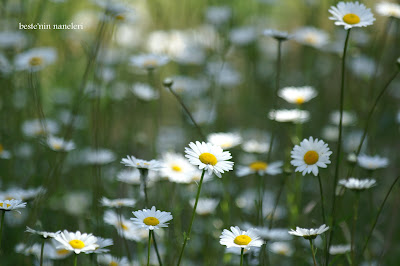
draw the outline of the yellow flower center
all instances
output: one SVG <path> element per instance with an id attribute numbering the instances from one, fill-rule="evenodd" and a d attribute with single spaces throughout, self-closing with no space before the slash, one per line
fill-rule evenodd
<path id="1" fill-rule="evenodd" d="M 125 16 L 121 14 L 119 14 L 115 16 L 115 19 L 120 21 L 124 21 L 125 20 Z"/>
<path id="2" fill-rule="evenodd" d="M 177 165 L 173 165 L 172 168 L 173 171 L 180 172 L 182 171 L 182 168 L 181 167 Z"/>
<path id="3" fill-rule="evenodd" d="M 61 250 L 57 250 L 56 253 L 59 255 L 65 255 L 70 253 L 71 252 L 65 249 L 59 249 Z"/>
<path id="4" fill-rule="evenodd" d="M 120 222 L 119 225 L 123 230 L 127 231 L 128 229 L 128 228 L 124 223 Z"/>
<path id="5" fill-rule="evenodd" d="M 157 218 L 153 217 L 146 217 L 143 221 L 146 225 L 151 226 L 155 226 L 159 224 L 159 220 Z"/>
<path id="6" fill-rule="evenodd" d="M 300 105 L 304 103 L 305 101 L 304 97 L 297 97 L 295 100 L 296 104 Z"/>
<path id="7" fill-rule="evenodd" d="M 264 162 L 260 161 L 256 161 L 254 162 L 249 165 L 250 169 L 255 170 L 253 171 L 257 171 L 266 170 L 268 166 L 268 164 Z"/>
<path id="8" fill-rule="evenodd" d="M 29 64 L 32 66 L 37 66 L 42 64 L 43 63 L 43 59 L 40 57 L 33 57 L 29 60 Z"/>
<path id="9" fill-rule="evenodd" d="M 209 164 L 213 165 L 213 166 L 217 164 L 217 159 L 213 154 L 209 153 L 202 153 L 199 157 L 200 161 L 205 164 Z"/>
<path id="10" fill-rule="evenodd" d="M 288 251 L 289 250 L 283 249 L 281 249 L 276 252 L 281 255 L 286 255 Z"/>
<path id="11" fill-rule="evenodd" d="M 53 143 L 53 148 L 56 150 L 60 150 L 62 147 L 60 144 L 56 143 L 54 145 Z"/>
<path id="12" fill-rule="evenodd" d="M 251 241 L 252 240 L 249 236 L 245 235 L 241 235 L 237 236 L 234 240 L 234 243 L 238 245 L 248 245 Z"/>
<path id="13" fill-rule="evenodd" d="M 148 59 L 150 60 L 146 60 L 143 64 L 144 67 L 147 68 L 154 68 L 158 65 L 157 61 L 153 59 Z"/>
<path id="14" fill-rule="evenodd" d="M 81 249 L 85 247 L 85 245 L 83 241 L 76 239 L 69 241 L 69 244 L 73 247 L 71 248 L 77 249 Z"/>
<path id="15" fill-rule="evenodd" d="M 226 149 L 231 147 L 232 146 L 232 142 L 226 142 L 222 144 L 221 143 L 220 147 Z"/>
<path id="16" fill-rule="evenodd" d="M 315 44 L 317 43 L 317 39 L 315 35 L 309 35 L 305 37 L 305 41 L 310 44 Z"/>
<path id="17" fill-rule="evenodd" d="M 118 266 L 119 264 L 117 262 L 113 261 L 112 260 L 109 264 L 109 266 Z"/>
<path id="18" fill-rule="evenodd" d="M 319 157 L 318 153 L 316 151 L 310 150 L 312 151 L 308 151 L 304 156 L 304 160 L 306 164 L 311 165 L 315 164 L 318 161 Z"/>
<path id="19" fill-rule="evenodd" d="M 0 154 L 3 152 L 4 148 L 2 144 L 0 144 Z"/>
<path id="20" fill-rule="evenodd" d="M 343 17 L 343 20 L 345 23 L 353 25 L 356 24 L 360 22 L 360 17 L 355 14 L 351 13 L 347 14 Z"/>
<path id="21" fill-rule="evenodd" d="M 8 208 L 12 205 L 7 203 L 6 206 L 6 208 Z M 0 207 L 3 207 L 3 203 L 0 203 Z"/>

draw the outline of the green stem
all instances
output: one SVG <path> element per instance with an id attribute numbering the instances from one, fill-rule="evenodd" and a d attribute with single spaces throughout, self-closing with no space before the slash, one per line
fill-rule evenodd
<path id="1" fill-rule="evenodd" d="M 259 174 L 257 174 L 259 181 L 259 219 L 260 225 L 263 226 L 263 222 L 264 218 L 263 213 L 263 205 L 264 187 L 264 183 L 263 176 L 262 176 Z"/>
<path id="2" fill-rule="evenodd" d="M 132 260 L 130 252 L 128 243 L 123 232 L 121 232 L 121 236 L 123 240 L 126 250 L 128 259 L 129 261 L 133 261 Z M 117 208 L 118 217 L 120 225 L 121 223 L 122 225 L 122 217 L 121 208 Z"/>
<path id="3" fill-rule="evenodd" d="M 315 255 L 313 246 L 312 239 L 309 239 L 310 246 L 312 254 L 314 266 L 317 266 Z"/>
<path id="4" fill-rule="evenodd" d="M 318 179 L 320 192 L 321 202 L 322 219 L 324 224 L 326 224 L 325 216 L 324 203 L 323 189 L 320 175 L 318 172 Z"/>
<path id="5" fill-rule="evenodd" d="M 3 224 L 4 222 L 5 212 L 7 211 L 3 210 L 2 211 L 1 223 L 0 228 L 0 253 L 1 251 L 2 235 Z"/>
<path id="6" fill-rule="evenodd" d="M 147 188 L 147 184 L 148 170 L 146 169 L 140 169 L 141 185 L 143 189 L 144 196 L 145 202 L 145 207 L 147 207 L 149 206 L 148 201 Z"/>
<path id="7" fill-rule="evenodd" d="M 203 169 L 199 185 L 197 192 L 196 199 L 193 209 L 191 220 L 188 232 L 184 237 L 184 242 L 182 247 L 177 265 L 178 266 L 180 265 L 184 251 L 185 247 L 187 243 L 188 239 L 190 239 L 190 235 L 194 219 L 196 212 L 196 210 L 200 194 L 204 176 L 205 172 L 205 169 Z"/>
<path id="8" fill-rule="evenodd" d="M 332 242 L 333 234 L 335 227 L 335 211 L 336 195 L 335 191 L 338 179 L 340 162 L 340 157 L 342 141 L 342 120 L 343 116 L 344 96 L 345 74 L 345 63 L 346 57 L 349 38 L 351 29 L 350 28 L 347 32 L 343 51 L 341 75 L 341 79 L 340 102 L 340 112 L 339 131 L 337 152 L 336 159 L 336 164 L 334 177 L 333 184 L 332 189 L 333 187 L 332 213 L 332 228 L 330 232 L 328 246 L 328 251 Z M 325 265 L 328 265 L 329 257 L 329 251 L 326 257 L 326 261 Z"/>
<path id="9" fill-rule="evenodd" d="M 152 233 L 150 232 L 153 230 L 149 230 L 148 243 L 148 247 L 147 262 L 147 266 L 151 265 L 150 264 L 150 253 L 151 241 L 151 237 Z"/>
<path id="10" fill-rule="evenodd" d="M 274 216 L 279 202 L 280 197 L 285 186 L 286 180 L 287 179 L 289 175 L 285 173 L 283 182 L 282 182 L 276 197 L 274 206 L 272 211 L 270 215 L 270 220 L 269 224 L 268 229 L 271 229 L 273 225 Z"/>
<path id="11" fill-rule="evenodd" d="M 351 234 L 351 265 L 356 265 L 355 258 L 355 246 L 354 248 L 355 236 L 356 224 L 358 216 L 358 208 L 359 204 L 360 192 L 357 191 L 356 194 L 356 199 L 354 203 L 354 209 L 353 222 Z"/>
<path id="12" fill-rule="evenodd" d="M 372 235 L 374 229 L 376 225 L 382 210 L 386 202 L 386 201 L 394 186 L 400 178 L 400 176 L 398 176 L 392 184 L 383 201 L 379 209 L 372 227 L 371 228 L 369 232 L 363 247 L 361 252 L 361 256 L 363 254 L 365 250 Z"/>
<path id="13" fill-rule="evenodd" d="M 241 253 L 240 266 L 244 265 L 243 264 L 243 260 L 244 248 L 241 248 Z"/>
<path id="14" fill-rule="evenodd" d="M 45 240 L 44 238 L 41 246 L 40 261 L 40 266 L 43 266 L 43 256 L 45 241 Z"/>
<path id="15" fill-rule="evenodd" d="M 151 230 L 152 232 L 153 241 L 155 249 L 157 256 L 158 261 L 160 266 L 164 265 L 162 263 L 161 257 L 159 253 L 156 241 L 155 236 L 154 230 Z"/>
<path id="16" fill-rule="evenodd" d="M 78 256 L 79 255 L 75 254 L 74 261 L 74 266 L 77 266 L 77 260 Z"/>

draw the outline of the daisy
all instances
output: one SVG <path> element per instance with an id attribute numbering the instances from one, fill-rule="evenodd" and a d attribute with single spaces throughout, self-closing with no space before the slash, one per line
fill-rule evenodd
<path id="1" fill-rule="evenodd" d="M 241 144 L 242 140 L 242 137 L 237 133 L 212 133 L 208 135 L 207 139 L 209 143 L 219 146 L 224 149 L 229 149 Z"/>
<path id="2" fill-rule="evenodd" d="M 140 172 L 138 169 L 134 168 L 130 169 L 125 169 L 118 172 L 117 176 L 117 180 L 128 184 L 136 185 L 140 185 L 141 182 L 140 177 Z"/>
<path id="3" fill-rule="evenodd" d="M 90 253 L 94 253 L 99 254 L 109 252 L 109 249 L 106 249 L 104 248 L 110 246 L 114 244 L 112 239 L 107 239 L 100 237 L 96 237 L 97 239 L 96 243 L 98 246 L 95 250 Z"/>
<path id="4" fill-rule="evenodd" d="M 67 250 L 75 252 L 75 254 L 80 254 L 81 252 L 86 253 L 90 253 L 96 249 L 97 247 L 98 249 L 98 244 L 96 244 L 97 238 L 91 234 L 84 233 L 82 234 L 79 230 L 75 233 L 64 230 L 64 231 L 56 235 L 54 239 L 59 242 L 60 245 L 56 249 L 63 248 Z"/>
<path id="5" fill-rule="evenodd" d="M 16 211 L 20 213 L 18 210 L 19 209 L 25 208 L 27 203 L 26 202 L 22 202 L 22 200 L 18 199 L 13 199 L 9 200 L 0 200 L 0 210 L 4 211 Z"/>
<path id="6" fill-rule="evenodd" d="M 157 211 L 154 205 L 151 209 L 145 209 L 133 212 L 132 211 L 133 215 L 137 218 L 130 218 L 136 226 L 149 230 L 159 229 L 162 227 L 168 227 L 168 223 L 167 222 L 173 219 L 173 218 L 170 212 L 166 212 L 158 210 Z"/>
<path id="7" fill-rule="evenodd" d="M 280 31 L 273 29 L 267 29 L 263 31 L 263 35 L 271 37 L 279 41 L 284 41 L 292 38 L 292 35 L 285 31 Z"/>
<path id="8" fill-rule="evenodd" d="M 29 200 L 35 198 L 40 194 L 41 194 L 45 193 L 45 189 L 41 187 L 37 187 L 39 188 L 20 189 L 22 188 L 10 188 L 4 192 L 0 192 L 0 199 L 8 200 L 15 199 L 21 199 L 22 201 Z"/>
<path id="9" fill-rule="evenodd" d="M 358 156 L 357 161 L 360 166 L 365 169 L 370 170 L 374 170 L 387 167 L 389 162 L 387 158 L 381 157 L 377 155 L 375 156 L 369 156 L 365 154 L 362 154 Z"/>
<path id="10" fill-rule="evenodd" d="M 97 261 L 100 265 L 111 266 L 129 266 L 131 265 L 126 257 L 118 258 L 113 256 L 109 254 L 103 254 L 105 255 L 101 255 L 97 256 Z"/>
<path id="11" fill-rule="evenodd" d="M 344 126 L 349 126 L 355 124 L 356 120 L 357 122 L 357 117 L 355 113 L 350 111 L 343 111 L 342 124 Z M 339 125 L 340 121 L 340 111 L 333 111 L 330 115 L 330 119 L 331 123 L 335 125 Z"/>
<path id="12" fill-rule="evenodd" d="M 278 122 L 285 122 L 302 123 L 306 122 L 309 120 L 310 114 L 308 111 L 304 110 L 295 109 L 289 110 L 284 109 L 282 110 L 273 110 L 268 113 L 269 119 L 274 120 Z"/>
<path id="13" fill-rule="evenodd" d="M 133 94 L 134 94 L 140 99 L 144 101 L 148 101 L 155 100 L 159 98 L 159 93 L 153 88 L 149 85 L 144 83 L 135 83 L 131 90 Z"/>
<path id="14" fill-rule="evenodd" d="M 251 140 L 245 141 L 241 146 L 244 151 L 250 153 L 266 153 L 269 149 L 269 144 L 268 142 L 264 142 L 253 139 Z"/>
<path id="15" fill-rule="evenodd" d="M 238 166 L 237 169 L 237 176 L 241 177 L 244 176 L 257 173 L 258 174 L 262 176 L 266 174 L 271 175 L 276 175 L 282 173 L 282 171 L 281 167 L 283 166 L 283 162 L 279 161 L 268 164 L 268 163 L 261 161 L 255 161 L 246 166 Z"/>
<path id="16" fill-rule="evenodd" d="M 29 120 L 25 121 L 22 125 L 22 130 L 24 134 L 25 135 L 29 137 L 36 137 L 48 134 L 54 134 L 58 133 L 59 129 L 59 126 L 55 121 L 47 119 L 43 122 L 44 126 L 38 119 L 33 119 L 35 120 Z"/>
<path id="17" fill-rule="evenodd" d="M 320 29 L 313 27 L 308 26 L 310 27 L 304 27 L 297 30 L 294 34 L 294 40 L 302 44 L 311 46 L 315 48 L 320 48 L 328 44 L 329 42 L 329 35 L 324 31 Z"/>
<path id="18" fill-rule="evenodd" d="M 34 48 L 17 55 L 14 60 L 15 68 L 18 70 L 28 70 L 33 72 L 38 71 L 51 64 L 55 62 L 57 57 L 57 53 L 55 49 L 50 47 L 42 47 L 40 48 Z"/>
<path id="19" fill-rule="evenodd" d="M 235 247 L 242 248 L 246 250 L 250 249 L 252 247 L 261 247 L 264 243 L 264 242 L 260 237 L 256 229 L 252 228 L 246 231 L 241 230 L 238 226 L 233 227 L 232 225 L 230 228 L 231 230 L 224 229 L 220 237 L 220 245 L 224 245 L 228 248 Z"/>
<path id="20" fill-rule="evenodd" d="M 314 239 L 319 235 L 329 230 L 329 226 L 327 226 L 324 224 L 317 229 L 306 229 L 298 227 L 296 227 L 296 230 L 291 229 L 288 233 L 292 235 L 299 236 L 309 240 Z"/>
<path id="21" fill-rule="evenodd" d="M 101 205 L 105 207 L 112 207 L 119 208 L 124 206 L 127 207 L 132 207 L 135 205 L 136 201 L 136 200 L 133 199 L 123 198 L 111 200 L 105 197 L 104 196 L 101 200 Z"/>
<path id="22" fill-rule="evenodd" d="M 293 239 L 292 235 L 288 235 L 287 233 L 287 229 L 285 228 L 275 228 L 271 229 L 265 228 L 258 228 L 260 236 L 264 239 L 268 241 L 289 241 Z"/>
<path id="23" fill-rule="evenodd" d="M 344 179 L 339 181 L 339 184 L 351 190 L 356 190 L 360 191 L 363 190 L 368 189 L 376 185 L 376 180 L 374 179 L 358 179 L 351 177 L 348 180 Z"/>
<path id="24" fill-rule="evenodd" d="M 205 16 L 207 20 L 208 21 L 212 24 L 219 26 L 228 22 L 232 15 L 232 11 L 230 7 L 226 6 L 211 6 L 207 8 Z"/>
<path id="25" fill-rule="evenodd" d="M 316 139 L 314 140 L 312 136 L 308 140 L 304 139 L 300 144 L 295 146 L 291 152 L 291 158 L 293 158 L 291 164 L 296 167 L 295 172 L 302 172 L 303 176 L 312 172 L 316 177 L 318 174 L 318 167 L 325 168 L 331 163 L 329 157 L 332 153 L 329 149 L 328 145 L 321 140 Z"/>
<path id="26" fill-rule="evenodd" d="M 256 40 L 257 34 L 255 28 L 246 26 L 248 27 L 244 27 L 236 28 L 230 31 L 229 37 L 231 42 L 239 46 L 244 46 L 248 45 L 252 43 Z"/>
<path id="27" fill-rule="evenodd" d="M 73 141 L 67 141 L 62 138 L 60 138 L 53 136 L 50 135 L 47 139 L 46 142 L 49 148 L 53 150 L 54 151 L 62 151 L 66 152 L 75 149 L 75 145 Z"/>
<path id="28" fill-rule="evenodd" d="M 140 159 L 135 158 L 137 157 L 127 155 L 127 158 L 123 158 L 120 162 L 126 166 L 141 169 L 145 169 L 149 170 L 158 171 L 163 168 L 163 166 L 161 162 L 156 160 L 152 160 L 148 161 Z"/>
<path id="29" fill-rule="evenodd" d="M 329 253 L 332 255 L 344 254 L 349 252 L 351 251 L 351 247 L 350 244 L 346 244 L 348 245 L 332 245 L 329 250 Z"/>
<path id="30" fill-rule="evenodd" d="M 223 151 L 222 147 L 208 143 L 196 141 L 196 143 L 191 142 L 189 145 L 190 148 L 185 147 L 186 158 L 188 158 L 190 163 L 198 166 L 200 170 L 208 170 L 209 175 L 213 172 L 219 177 L 221 178 L 221 173 L 224 173 L 224 171 L 229 171 L 233 169 L 233 162 L 227 160 L 232 158 L 231 154 L 227 151 Z"/>
<path id="31" fill-rule="evenodd" d="M 207 198 L 199 198 L 198 203 L 196 210 L 196 213 L 200 215 L 206 215 L 210 214 L 214 212 L 219 203 L 219 200 L 215 199 Z M 190 202 L 190 204 L 193 208 L 195 204 L 195 199 L 191 199 Z"/>
<path id="32" fill-rule="evenodd" d="M 317 92 L 316 91 L 313 87 L 309 86 L 305 86 L 301 87 L 286 87 L 278 91 L 278 96 L 282 98 L 286 101 L 290 103 L 295 103 L 293 104 L 301 105 L 306 102 L 310 101 L 312 99 L 317 96 Z"/>
<path id="33" fill-rule="evenodd" d="M 60 231 L 54 232 L 38 231 L 31 228 L 27 226 L 26 227 L 26 231 L 24 232 L 28 232 L 34 234 L 39 235 L 44 238 L 47 239 L 49 236 L 49 238 L 53 238 L 58 234 L 62 232 Z"/>
<path id="34" fill-rule="evenodd" d="M 294 252 L 293 248 L 289 243 L 285 242 L 273 242 L 268 245 L 269 250 L 274 253 L 281 255 L 287 256 L 291 256 Z"/>
<path id="35" fill-rule="evenodd" d="M 113 211 L 109 210 L 104 213 L 104 218 L 103 218 L 105 223 L 113 226 L 117 229 L 118 235 L 126 239 L 132 240 L 135 241 L 139 241 L 142 239 L 141 230 L 140 230 L 133 225 L 130 221 L 123 216 L 121 215 L 117 215 L 117 213 Z"/>
<path id="36" fill-rule="evenodd" d="M 132 65 L 137 67 L 142 68 L 149 70 L 152 70 L 156 68 L 164 65 L 168 63 L 170 61 L 169 60 L 168 56 L 163 55 L 149 54 L 141 54 L 143 55 L 138 55 L 130 57 L 130 61 Z"/>
<path id="37" fill-rule="evenodd" d="M 193 165 L 189 163 L 183 155 L 171 152 L 168 152 L 163 155 L 162 159 L 165 167 L 161 169 L 161 175 L 168 178 L 169 181 L 179 183 L 188 183 L 192 182 L 192 178 L 193 173 L 197 170 Z"/>
<path id="38" fill-rule="evenodd" d="M 339 2 L 336 7 L 332 6 L 328 11 L 333 15 L 329 19 L 335 21 L 335 25 L 343 25 L 346 30 L 350 29 L 354 27 L 365 27 L 373 24 L 375 20 L 369 8 L 366 8 L 364 4 L 360 4 L 357 0 L 357 2 Z"/>
<path id="39" fill-rule="evenodd" d="M 399 18 L 400 20 L 400 5 L 396 3 L 393 3 L 384 1 L 375 5 L 375 9 L 378 14 L 383 16 Z"/>
<path id="40" fill-rule="evenodd" d="M 100 149 L 87 149 L 82 152 L 82 158 L 83 156 L 82 162 L 92 165 L 102 165 L 110 163 L 114 161 L 115 159 L 115 155 L 111 150 L 99 148 Z"/>

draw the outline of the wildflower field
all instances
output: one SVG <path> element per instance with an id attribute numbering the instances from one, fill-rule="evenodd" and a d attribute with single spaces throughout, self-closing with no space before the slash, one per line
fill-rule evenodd
<path id="1" fill-rule="evenodd" d="M 143 265 L 185 266 L 258 265 L 400 265 L 400 181 L 400 141 L 400 3 L 393 0 L 337 1 L 331 0 L 39 0 L 3 0 L 0 4 L 0 266 L 39 265 L 106 265 L 110 266 Z"/>

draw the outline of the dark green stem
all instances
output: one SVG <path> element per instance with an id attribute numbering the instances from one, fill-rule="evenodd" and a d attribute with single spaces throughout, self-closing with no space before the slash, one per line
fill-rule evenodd
<path id="1" fill-rule="evenodd" d="M 203 169 L 199 185 L 197 192 L 196 199 L 193 209 L 191 220 L 189 227 L 188 233 L 184 235 L 184 242 L 182 247 L 177 265 L 178 266 L 180 265 L 184 251 L 186 245 L 188 240 L 190 239 L 190 235 L 194 219 L 196 212 L 196 210 L 200 194 L 204 176 L 205 172 L 205 169 Z"/>
<path id="2" fill-rule="evenodd" d="M 75 254 L 74 261 L 74 266 L 77 266 L 77 260 L 78 256 L 79 255 Z"/>
<path id="3" fill-rule="evenodd" d="M 351 260 L 352 264 L 350 265 L 357 265 L 355 261 L 355 245 L 354 247 L 355 238 L 356 224 L 358 216 L 358 209 L 360 196 L 360 192 L 358 191 L 356 191 L 356 199 L 354 203 L 354 209 L 353 222 L 351 234 Z"/>
<path id="4" fill-rule="evenodd" d="M 148 247 L 147 262 L 147 266 L 151 265 L 150 264 L 150 253 L 151 241 L 151 237 L 152 233 L 150 232 L 153 230 L 149 230 L 148 243 Z"/>
<path id="5" fill-rule="evenodd" d="M 7 211 L 3 210 L 2 211 L 1 221 L 0 230 L 0 253 L 1 251 L 2 235 L 3 224 L 4 222 L 5 212 Z"/>
<path id="6" fill-rule="evenodd" d="M 309 239 L 310 246 L 312 254 L 314 266 L 317 266 L 315 255 L 313 246 L 312 239 Z"/>
<path id="7" fill-rule="evenodd" d="M 320 175 L 318 172 L 318 179 L 320 192 L 321 202 L 322 219 L 323 223 L 326 224 L 325 216 L 324 203 L 323 189 Z"/>
<path id="8" fill-rule="evenodd" d="M 162 263 L 161 257 L 159 253 L 156 241 L 155 236 L 154 230 L 151 230 L 152 232 L 153 241 L 157 257 L 157 258 L 160 266 L 164 265 Z"/>
<path id="9" fill-rule="evenodd" d="M 285 186 L 286 181 L 289 175 L 287 174 L 285 174 L 284 177 L 284 179 L 280 186 L 279 190 L 276 197 L 274 206 L 272 211 L 270 215 L 270 220 L 268 228 L 271 229 L 273 225 L 274 216 L 279 202 L 280 197 Z"/>
<path id="10" fill-rule="evenodd" d="M 43 266 L 43 256 L 45 241 L 45 240 L 44 238 L 41 246 L 40 261 L 40 266 Z"/>
<path id="11" fill-rule="evenodd" d="M 243 260 L 244 248 L 241 248 L 241 253 L 240 266 L 244 265 L 243 264 Z"/>

